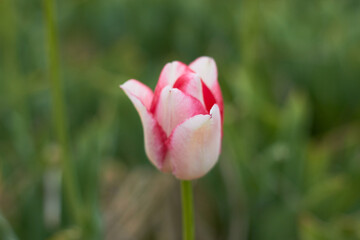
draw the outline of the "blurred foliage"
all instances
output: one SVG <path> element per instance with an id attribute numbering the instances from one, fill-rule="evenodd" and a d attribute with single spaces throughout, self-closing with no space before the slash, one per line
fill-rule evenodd
<path id="1" fill-rule="evenodd" d="M 53 103 L 48 71 L 46 28 L 43 2 L 35 0 L 2 0 L 0 6 L 0 239 L 102 239 L 103 227 L 99 195 L 104 166 L 114 161 L 130 171 L 140 165 L 146 166 L 155 171 L 146 158 L 143 148 L 142 128 L 135 109 L 117 86 L 130 78 L 138 79 L 154 88 L 163 64 L 176 59 L 188 63 L 200 55 L 212 56 L 218 62 L 219 80 L 225 98 L 225 116 L 223 149 L 218 166 L 197 183 L 196 190 L 207 196 L 213 218 L 210 222 L 215 239 L 279 239 L 323 240 L 360 239 L 360 74 L 360 2 L 356 0 L 318 0 L 226 1 L 204 0 L 195 1 L 73 0 L 56 1 L 56 20 L 60 52 L 60 78 L 63 82 L 69 140 L 69 154 L 75 174 L 75 185 L 81 202 L 80 221 L 74 220 L 66 191 L 61 191 L 61 163 L 62 149 L 57 140 L 52 117 Z M 49 213 L 47 206 L 49 201 L 61 201 L 61 208 Z M 62 193 L 56 199 L 56 188 Z"/>

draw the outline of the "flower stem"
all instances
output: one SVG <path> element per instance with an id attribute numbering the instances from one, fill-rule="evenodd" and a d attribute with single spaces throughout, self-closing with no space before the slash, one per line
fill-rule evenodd
<path id="1" fill-rule="evenodd" d="M 193 198 L 191 181 L 181 181 L 182 206 L 182 212 L 183 222 L 182 220 L 183 226 L 183 240 L 194 240 L 194 232 L 195 234 L 194 227 L 194 221 L 193 202 Z"/>

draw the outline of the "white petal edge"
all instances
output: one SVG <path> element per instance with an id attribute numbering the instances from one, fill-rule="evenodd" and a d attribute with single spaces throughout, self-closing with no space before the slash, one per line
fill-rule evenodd
<path id="1" fill-rule="evenodd" d="M 217 162 L 221 149 L 221 117 L 219 108 L 216 103 L 212 108 L 209 115 L 197 115 L 188 119 L 176 127 L 170 137 L 168 145 L 168 154 L 173 173 L 178 179 L 185 180 L 191 180 L 199 178 L 203 176 L 210 171 Z"/>

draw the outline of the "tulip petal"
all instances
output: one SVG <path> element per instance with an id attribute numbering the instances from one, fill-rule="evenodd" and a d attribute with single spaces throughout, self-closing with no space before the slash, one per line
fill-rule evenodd
<path id="1" fill-rule="evenodd" d="M 125 83 L 120 86 L 125 92 L 129 93 L 139 99 L 144 106 L 149 110 L 153 99 L 153 93 L 151 89 L 147 86 L 137 80 L 133 79 L 126 81 Z"/>
<path id="2" fill-rule="evenodd" d="M 175 128 L 168 141 L 168 157 L 171 164 L 173 173 L 178 179 L 187 180 L 195 179 L 201 177 L 207 173 L 217 162 L 221 147 L 221 117 L 219 107 L 215 104 L 211 110 L 209 115 L 197 115 L 186 120 Z"/>
<path id="3" fill-rule="evenodd" d="M 146 90 L 145 85 L 140 85 L 134 80 L 130 80 L 120 86 L 132 102 L 138 112 L 140 116 L 143 127 L 145 147 L 145 151 L 150 161 L 160 170 L 165 172 L 170 170 L 165 162 L 165 158 L 167 151 L 167 147 L 165 143 L 167 137 L 164 131 L 149 111 L 147 105 L 151 94 Z M 144 95 L 139 94 L 143 93 Z"/>
<path id="4" fill-rule="evenodd" d="M 178 78 L 173 86 L 173 87 L 178 89 L 185 93 L 194 97 L 197 99 L 205 106 L 204 100 L 202 87 L 202 83 L 201 79 L 199 75 L 193 72 L 189 72 L 182 75 Z"/>
<path id="5" fill-rule="evenodd" d="M 198 74 L 199 74 L 207 86 L 211 89 L 211 88 L 217 81 L 218 74 L 217 69 L 216 63 L 215 63 L 214 59 L 209 57 L 203 56 L 204 57 L 200 57 L 195 60 L 190 64 L 189 65 L 190 68 Z"/>
<path id="6" fill-rule="evenodd" d="M 218 104 L 220 109 L 221 115 L 223 115 L 223 100 L 221 90 L 217 80 L 218 76 L 217 67 L 215 62 L 214 59 L 209 57 L 204 56 L 198 58 L 189 65 L 190 68 L 198 74 L 199 74 L 206 85 L 210 89 L 216 100 L 217 104 Z"/>
<path id="7" fill-rule="evenodd" d="M 155 111 L 155 116 L 160 125 L 164 130 L 168 137 L 173 129 L 179 124 L 185 120 L 196 115 L 201 114 L 205 114 L 207 113 L 204 107 L 199 100 L 191 96 L 184 93 L 178 89 L 167 86 L 162 90 L 160 95 L 159 102 Z"/>
<path id="8" fill-rule="evenodd" d="M 154 112 L 160 96 L 162 90 L 165 86 L 169 86 L 172 87 L 176 80 L 183 74 L 188 71 L 191 71 L 189 67 L 185 64 L 181 62 L 177 61 L 174 61 L 170 63 L 167 63 L 161 72 L 158 83 L 157 83 L 154 94 L 154 97 L 151 108 L 151 112 Z"/>

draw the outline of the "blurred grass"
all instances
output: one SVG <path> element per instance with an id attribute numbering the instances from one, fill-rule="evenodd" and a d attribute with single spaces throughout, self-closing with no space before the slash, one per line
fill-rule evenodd
<path id="1" fill-rule="evenodd" d="M 51 113 L 59 109 L 52 97 L 48 68 L 49 64 L 46 35 L 48 31 L 43 2 L 34 0 L 2 0 L 0 4 L 0 179 L 0 239 L 76 239 L 103 239 L 109 228 L 117 229 L 120 223 L 106 221 L 108 195 L 103 191 L 126 193 L 126 184 L 142 184 L 140 167 L 148 168 L 156 174 L 156 170 L 150 165 L 144 153 L 141 125 L 136 112 L 117 86 L 130 78 L 138 79 L 154 88 L 163 64 L 176 59 L 189 63 L 198 56 L 207 55 L 214 57 L 219 67 L 219 79 L 225 99 L 225 114 L 223 151 L 218 165 L 210 174 L 196 182 L 198 239 L 289 239 L 314 240 L 360 239 L 360 94 L 360 31 L 356 24 L 360 21 L 360 2 L 355 0 L 274 1 L 227 1 L 203 0 L 164 1 L 96 0 L 56 1 L 55 25 L 58 29 L 59 65 L 63 96 L 65 129 L 68 133 L 68 144 L 74 180 L 63 174 L 60 180 L 62 147 L 52 122 L 61 120 Z M 126 237 L 130 239 L 161 239 L 157 234 L 163 216 L 172 227 L 163 228 L 162 239 L 178 239 L 176 234 L 166 233 L 180 228 L 178 212 L 171 210 L 179 207 L 176 202 L 177 197 L 167 199 L 170 207 L 140 235 Z M 78 187 L 80 221 L 75 221 L 65 185 L 66 180 Z M 179 190 L 177 185 L 174 189 L 164 188 L 168 196 L 177 195 Z M 108 187 L 106 179 L 114 175 L 122 175 Z M 140 199 L 130 194 L 120 195 L 120 199 Z M 136 229 L 141 229 L 143 221 L 139 221 Z M 138 219 L 151 219 L 148 215 Z M 136 202 L 130 206 L 136 209 Z"/>

